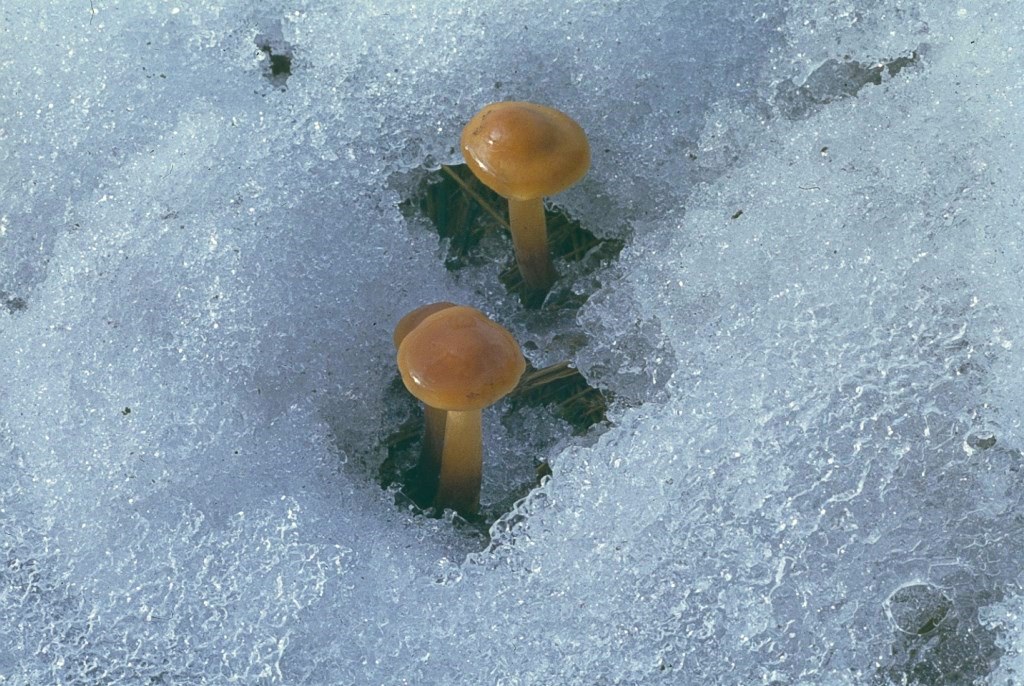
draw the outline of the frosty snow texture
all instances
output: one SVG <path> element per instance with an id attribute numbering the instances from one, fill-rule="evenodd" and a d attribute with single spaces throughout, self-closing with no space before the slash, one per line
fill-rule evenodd
<path id="1" fill-rule="evenodd" d="M 0 682 L 7 684 L 271 683 L 634 684 L 1015 684 L 1023 681 L 1024 429 L 1024 229 L 1020 215 L 1024 13 L 1016 2 L 851 2 L 435 3 L 219 2 L 64 3 L 6 0 L 0 12 L 0 349 Z M 554 475 L 493 527 L 489 544 L 455 522 L 403 511 L 375 481 L 387 437 L 408 411 L 389 401 L 395 373 L 390 329 L 407 310 L 442 298 L 479 307 L 511 329 L 538 367 L 569 356 L 591 383 L 615 397 L 607 425 L 580 437 L 539 409 L 485 418 L 490 451 L 501 456 L 545 449 Z M 592 138 L 592 172 L 555 202 L 595 235 L 627 240 L 616 264 L 569 286 L 591 297 L 572 321 L 527 312 L 497 284 L 498 264 L 448 273 L 435 233 L 398 209 L 426 170 L 458 162 L 458 131 L 482 104 L 504 98 L 544 102 L 572 114 Z M 518 470 L 500 458 L 485 473 L 484 500 L 497 501 Z M 269 63 L 275 53 L 290 58 L 287 77 Z"/>

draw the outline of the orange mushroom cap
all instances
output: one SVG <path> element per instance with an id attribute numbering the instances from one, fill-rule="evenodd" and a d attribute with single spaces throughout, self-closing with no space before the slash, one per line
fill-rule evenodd
<path id="1" fill-rule="evenodd" d="M 471 119 L 462 131 L 461 148 L 468 166 L 483 183 L 503 197 L 521 200 L 529 200 L 555 194 L 574 184 L 584 176 L 590 164 L 590 152 L 588 140 L 580 125 L 559 110 L 528 102 L 501 102 L 486 106 Z"/>
<path id="2" fill-rule="evenodd" d="M 411 393 L 428 406 L 451 411 L 480 410 L 494 403 L 514 389 L 525 369 L 525 361 L 518 344 L 509 332 L 474 308 L 451 306 L 429 315 L 404 337 L 398 352 L 398 364 L 404 384 Z"/>
<path id="3" fill-rule="evenodd" d="M 424 305 L 408 313 L 399 321 L 394 330 L 393 337 L 394 347 L 398 349 L 405 337 L 423 321 L 427 317 L 441 310 L 455 306 L 455 304 L 445 301 Z"/>

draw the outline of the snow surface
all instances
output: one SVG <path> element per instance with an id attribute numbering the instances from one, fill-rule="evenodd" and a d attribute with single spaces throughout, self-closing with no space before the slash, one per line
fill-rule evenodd
<path id="1" fill-rule="evenodd" d="M 0 391 L 0 684 L 378 683 L 383 684 L 1024 684 L 1024 424 L 1024 224 L 1021 219 L 1024 8 L 1015 0 L 964 3 L 856 1 L 406 3 L 82 1 L 2 0 L 0 21 L 0 346 L 5 352 Z M 488 451 L 497 456 L 537 451 L 554 474 L 492 527 L 490 542 L 452 517 L 432 519 L 403 508 L 376 481 L 387 438 L 405 417 L 395 400 L 391 326 L 415 305 L 443 299 L 475 305 L 514 330 L 537 367 L 570 358 L 592 384 L 614 395 L 608 425 L 579 436 L 539 408 L 488 413 Z M 592 296 L 577 314 L 526 310 L 497 283 L 498 264 L 449 273 L 429 222 L 400 211 L 428 170 L 460 161 L 455 146 L 463 121 L 496 99 L 531 99 L 569 111 L 592 136 L 592 173 L 554 201 L 596 235 L 626 239 L 624 252 L 595 276 L 569 274 L 567 287 Z M 499 501 L 516 472 L 498 457 L 485 474 L 484 502 Z M 272 74 L 269 53 L 291 57 L 291 74 Z"/>

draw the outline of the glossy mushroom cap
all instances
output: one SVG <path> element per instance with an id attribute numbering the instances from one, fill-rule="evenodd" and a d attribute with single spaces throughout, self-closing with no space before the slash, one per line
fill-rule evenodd
<path id="1" fill-rule="evenodd" d="M 428 406 L 451 411 L 479 410 L 492 404 L 514 389 L 525 369 L 525 361 L 518 344 L 509 332 L 472 307 L 452 306 L 430 315 L 404 337 L 398 352 L 398 364 L 404 384 L 411 393 Z"/>
<path id="2" fill-rule="evenodd" d="M 398 323 L 395 328 L 393 335 L 393 342 L 397 351 L 406 336 L 414 329 L 427 317 L 441 310 L 455 306 L 455 304 L 445 301 L 424 305 L 406 314 Z"/>
<path id="3" fill-rule="evenodd" d="M 528 102 L 501 102 L 486 106 L 471 119 L 462 131 L 461 148 L 468 166 L 483 183 L 505 198 L 528 200 L 555 194 L 574 184 L 584 176 L 590 164 L 589 143 L 583 130 L 576 122 L 559 110 Z"/>

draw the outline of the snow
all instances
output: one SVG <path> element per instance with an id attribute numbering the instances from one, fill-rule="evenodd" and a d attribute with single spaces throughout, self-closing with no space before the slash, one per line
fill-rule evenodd
<path id="1" fill-rule="evenodd" d="M 858 2 L 426 3 L 203 2 L 64 3 L 6 0 L 0 11 L 0 161 L 0 347 L 6 351 L 0 398 L 0 684 L 276 683 L 629 684 L 1017 684 L 1022 671 L 1024 263 L 1020 214 L 1024 12 L 1015 2 Z M 580 434 L 545 409 L 501 404 L 486 415 L 485 505 L 505 500 L 542 458 L 553 473 L 484 534 L 458 517 L 425 518 L 378 483 L 388 438 L 416 411 L 396 386 L 391 328 L 411 308 L 440 299 L 477 306 L 514 332 L 537 367 L 568 359 L 612 400 L 607 423 Z M 483 104 L 498 99 L 530 99 L 569 111 L 592 137 L 592 173 L 553 202 L 598 236 L 626 240 L 620 256 L 591 273 L 561 266 L 569 291 L 590 297 L 579 310 L 527 310 L 498 283 L 499 263 L 450 272 L 428 219 L 401 211 L 427 173 L 458 160 L 460 126 Z"/>

